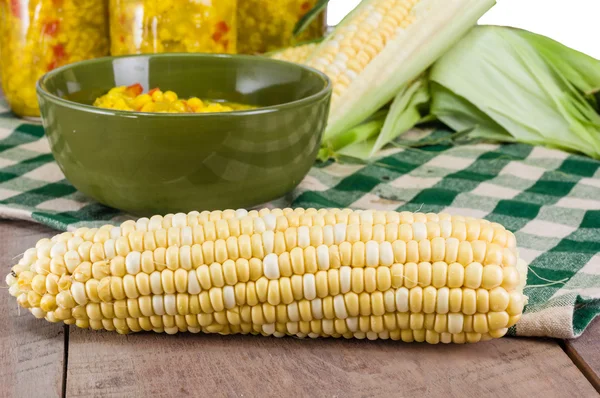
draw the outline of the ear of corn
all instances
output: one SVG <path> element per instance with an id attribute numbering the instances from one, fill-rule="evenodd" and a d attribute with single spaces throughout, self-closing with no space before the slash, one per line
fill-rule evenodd
<path id="1" fill-rule="evenodd" d="M 520 318 L 526 298 L 522 295 L 527 268 L 518 257 L 514 235 L 496 223 L 444 214 L 312 209 L 264 209 L 260 211 L 232 210 L 159 216 L 124 222 L 120 227 L 107 226 L 97 229 L 82 228 L 39 241 L 34 248 L 28 250 L 6 279 L 11 294 L 36 317 L 86 328 L 112 330 L 121 333 L 144 331 L 166 332 L 247 333 L 280 336 L 361 338 L 454 343 L 475 342 L 503 336 Z"/>
<path id="2" fill-rule="evenodd" d="M 309 43 L 291 47 L 289 47 L 279 51 L 268 54 L 271 58 L 301 64 L 305 63 L 312 52 L 318 47 L 318 43 Z"/>
<path id="3" fill-rule="evenodd" d="M 327 39 L 312 52 L 305 63 L 325 73 L 332 79 L 334 87 L 329 124 L 324 137 L 326 141 L 332 137 L 358 124 L 393 99 L 400 89 L 418 76 L 469 30 L 483 14 L 495 4 L 495 0 L 363 0 L 355 10 L 349 14 Z M 294 54 L 290 60 L 298 59 Z"/>

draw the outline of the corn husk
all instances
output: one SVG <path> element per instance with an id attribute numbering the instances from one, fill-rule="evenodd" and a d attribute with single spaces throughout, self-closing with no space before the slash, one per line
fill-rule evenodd
<path id="1" fill-rule="evenodd" d="M 428 106 L 430 98 L 428 90 L 426 77 L 423 76 L 401 89 L 390 105 L 377 113 L 365 122 L 337 136 L 326 142 L 326 151 L 320 153 L 336 158 L 338 154 L 348 157 L 365 160 L 376 157 L 378 152 L 387 145 L 422 121 L 428 114 Z"/>
<path id="2" fill-rule="evenodd" d="M 521 142 L 579 152 L 600 160 L 600 119 L 597 94 L 600 90 L 600 61 L 596 60 L 545 37 L 513 28 L 490 26 L 481 26 L 475 28 L 437 62 L 430 71 L 430 83 L 432 99 L 431 113 L 442 122 L 457 131 L 472 129 L 471 136 L 505 142 Z"/>

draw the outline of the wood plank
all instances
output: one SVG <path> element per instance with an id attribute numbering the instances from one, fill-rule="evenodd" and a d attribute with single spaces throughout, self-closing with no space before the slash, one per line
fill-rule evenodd
<path id="1" fill-rule="evenodd" d="M 173 396 L 357 396 L 383 396 L 522 397 L 553 397 L 576 396 L 587 397 L 596 395 L 593 387 L 578 370 L 556 342 L 549 340 L 504 339 L 475 345 L 433 346 L 388 341 L 318 340 L 279 339 L 250 336 L 195 335 L 185 334 L 175 336 L 148 334 L 121 336 L 108 332 L 96 332 L 71 328 L 67 393 L 69 397 L 113 396 L 122 397 Z"/>
<path id="2" fill-rule="evenodd" d="M 0 224 L 0 270 L 2 287 L 0 294 L 0 396 L 13 397 L 56 397 L 61 395 L 63 368 L 64 344 L 63 326 L 36 319 L 28 311 L 19 309 L 14 298 L 8 294 L 4 281 L 5 276 L 16 262 L 13 258 L 33 246 L 40 238 L 55 234 L 53 230 L 28 222 L 2 220 Z"/>
<path id="3" fill-rule="evenodd" d="M 589 327 L 580 338 L 565 342 L 565 350 L 573 361 L 600 393 L 600 344 L 597 343 L 600 341 L 600 319 L 596 319 Z"/>

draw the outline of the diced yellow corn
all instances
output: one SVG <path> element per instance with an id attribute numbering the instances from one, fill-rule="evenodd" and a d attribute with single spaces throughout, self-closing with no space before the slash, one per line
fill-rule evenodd
<path id="1" fill-rule="evenodd" d="M 153 330 L 159 332 L 251 333 L 277 336 L 366 338 L 451 343 L 477 342 L 501 337 L 520 319 L 526 299 L 523 292 L 527 266 L 517 256 L 515 236 L 500 225 L 486 221 L 444 214 L 323 209 L 264 209 L 260 211 L 232 210 L 159 216 L 124 222 L 121 226 L 78 230 L 73 233 L 43 240 L 28 251 L 6 280 L 19 305 L 52 322 L 62 321 L 85 328 L 113 330 L 122 333 Z M 50 269 L 38 266 L 50 262 Z"/>
<path id="2" fill-rule="evenodd" d="M 230 112 L 238 110 L 244 110 L 255 109 L 256 107 L 248 105 L 226 102 L 220 103 L 206 100 L 206 104 L 194 96 L 187 101 L 179 98 L 175 92 L 171 91 L 164 92 L 157 88 L 151 90 L 147 93 L 143 93 L 143 87 L 139 84 L 134 84 L 129 86 L 121 86 L 110 89 L 108 93 L 97 98 L 93 105 L 97 107 L 111 109 L 131 111 L 174 113 L 200 113 L 223 112 Z M 106 234 L 106 230 L 102 233 Z"/>

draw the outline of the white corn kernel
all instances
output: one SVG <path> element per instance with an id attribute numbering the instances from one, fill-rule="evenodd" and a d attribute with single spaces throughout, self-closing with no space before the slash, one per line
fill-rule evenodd
<path id="1" fill-rule="evenodd" d="M 270 279 L 280 279 L 279 259 L 277 255 L 273 253 L 266 255 L 263 261 L 263 265 L 264 269 L 263 271 L 265 276 Z"/>
<path id="2" fill-rule="evenodd" d="M 137 252 L 129 252 L 126 257 L 126 262 L 125 260 L 127 272 L 132 275 L 135 275 L 140 272 L 141 268 L 141 253 Z"/>

